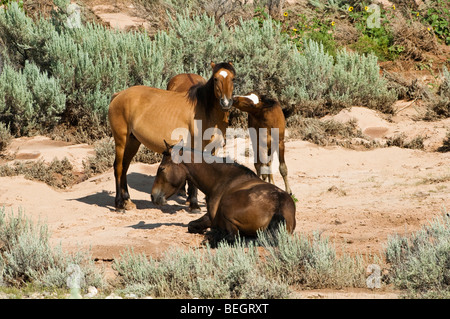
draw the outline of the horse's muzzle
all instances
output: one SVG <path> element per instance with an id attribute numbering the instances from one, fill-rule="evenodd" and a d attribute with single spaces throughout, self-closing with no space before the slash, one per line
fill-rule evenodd
<path id="1" fill-rule="evenodd" d="M 156 205 L 165 205 L 167 202 L 164 195 L 160 194 L 153 195 L 152 193 L 151 196 L 152 202 Z"/>
<path id="2" fill-rule="evenodd" d="M 224 97 L 220 99 L 220 104 L 222 108 L 223 111 L 229 111 L 233 104 L 233 99 L 231 98 L 229 99 L 225 97 Z"/>

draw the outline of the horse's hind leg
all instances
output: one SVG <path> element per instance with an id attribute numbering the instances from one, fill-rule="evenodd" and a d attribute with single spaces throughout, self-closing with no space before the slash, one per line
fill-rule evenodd
<path id="1" fill-rule="evenodd" d="M 126 145 L 125 147 L 122 165 L 123 169 L 121 179 L 121 186 L 122 196 L 124 203 L 124 210 L 130 210 L 136 208 L 135 204 L 130 200 L 130 196 L 128 191 L 127 178 L 127 172 L 132 159 L 136 154 L 139 149 L 141 143 L 137 140 L 133 134 L 130 134 L 127 139 Z"/>
<path id="2" fill-rule="evenodd" d="M 287 192 L 291 195 L 292 195 L 292 191 L 289 185 L 288 178 L 288 170 L 285 162 L 285 158 L 284 156 L 285 150 L 284 139 L 279 141 L 279 163 L 280 161 L 279 167 L 279 171 L 284 180 L 286 192 Z"/>
<path id="3" fill-rule="evenodd" d="M 292 191 L 289 184 L 288 177 L 288 170 L 286 165 L 283 161 L 283 163 L 280 163 L 279 168 L 280 174 L 282 175 L 285 185 L 286 192 L 287 192 L 291 195 L 292 195 Z"/>
<path id="4" fill-rule="evenodd" d="M 114 171 L 116 191 L 115 204 L 116 211 L 120 211 L 124 210 L 124 204 L 123 193 L 121 188 L 122 184 L 121 180 L 123 175 L 123 160 L 126 142 L 126 135 L 118 134 L 114 134 L 114 130 L 113 132 L 115 143 L 115 152 Z"/>

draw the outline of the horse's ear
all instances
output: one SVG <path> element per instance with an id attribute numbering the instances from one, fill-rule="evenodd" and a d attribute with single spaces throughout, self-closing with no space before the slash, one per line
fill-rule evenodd
<path id="1" fill-rule="evenodd" d="M 233 65 L 231 61 L 228 61 L 228 63 L 229 65 Z"/>
<path id="2" fill-rule="evenodd" d="M 169 150 L 174 146 L 172 146 L 168 143 L 167 142 L 164 138 L 164 140 L 165 146 L 167 151 L 171 151 Z"/>
<path id="3" fill-rule="evenodd" d="M 211 69 L 212 67 L 214 70 L 215 64 L 212 60 L 210 64 L 211 65 Z"/>

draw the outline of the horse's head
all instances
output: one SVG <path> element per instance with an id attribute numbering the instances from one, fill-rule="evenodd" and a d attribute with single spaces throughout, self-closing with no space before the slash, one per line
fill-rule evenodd
<path id="1" fill-rule="evenodd" d="M 163 158 L 159 167 L 158 168 L 156 177 L 152 188 L 151 195 L 152 202 L 157 205 L 162 205 L 166 203 L 166 199 L 170 197 L 178 191 L 184 184 L 186 180 L 186 171 L 182 168 L 180 164 L 173 161 L 172 156 L 173 145 L 169 145 L 165 140 L 166 149 L 163 153 Z"/>
<path id="2" fill-rule="evenodd" d="M 215 64 L 214 62 L 211 62 L 211 66 L 213 70 L 214 92 L 215 96 L 219 101 L 223 111 L 229 111 L 233 103 L 233 91 L 234 85 L 233 81 L 235 76 L 235 72 L 234 68 L 231 63 L 232 62 L 227 62 Z"/>

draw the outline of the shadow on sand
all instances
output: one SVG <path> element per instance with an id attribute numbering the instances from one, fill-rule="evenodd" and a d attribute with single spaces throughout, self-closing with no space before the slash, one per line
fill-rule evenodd
<path id="1" fill-rule="evenodd" d="M 130 192 L 132 202 L 135 204 L 137 209 L 158 209 L 165 213 L 173 214 L 181 210 L 187 209 L 186 198 L 175 195 L 170 198 L 170 201 L 175 201 L 175 204 L 167 204 L 163 206 L 157 206 L 153 204 L 150 197 L 150 194 L 155 178 L 156 177 L 134 172 L 127 175 L 127 180 Z M 85 203 L 85 204 L 94 205 L 107 208 L 115 212 L 114 202 L 115 198 L 115 192 L 103 190 L 94 194 L 78 198 L 72 199 L 74 200 Z M 132 189 L 147 194 L 149 200 L 137 199 L 133 199 Z"/>

